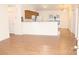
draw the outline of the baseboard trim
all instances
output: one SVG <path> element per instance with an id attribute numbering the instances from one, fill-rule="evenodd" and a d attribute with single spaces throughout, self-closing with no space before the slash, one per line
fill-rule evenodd
<path id="1" fill-rule="evenodd" d="M 5 37 L 2 37 L 0 40 L 1 41 L 5 40 L 9 38 L 10 38 L 9 35 Z"/>

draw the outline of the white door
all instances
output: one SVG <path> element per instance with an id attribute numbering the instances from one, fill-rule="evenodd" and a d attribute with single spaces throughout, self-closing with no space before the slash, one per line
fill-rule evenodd
<path id="1" fill-rule="evenodd" d="M 78 39 L 78 45 L 77 43 L 78 47 L 77 53 L 79 56 L 79 17 L 78 19 L 78 36 L 77 41 Z M 79 8 L 78 10 L 78 18 L 79 16 Z"/>
<path id="2" fill-rule="evenodd" d="M 75 36 L 77 39 L 77 46 L 75 47 L 77 50 L 77 55 L 79 55 L 79 8 L 77 6 L 75 9 L 75 17 L 76 15 L 75 20 Z"/>
<path id="3" fill-rule="evenodd" d="M 76 26 L 76 30 L 75 33 L 76 31 L 77 43 L 77 55 L 79 55 L 79 7 L 77 7 L 76 10 L 76 21 L 75 19 L 76 23 L 75 22 Z"/>
<path id="4" fill-rule="evenodd" d="M 21 18 L 21 7 L 22 6 L 18 5 L 14 4 L 16 5 L 8 5 L 8 9 L 9 15 L 8 13 L 9 21 L 9 32 L 15 34 L 20 34 L 21 30 L 20 32 L 21 28 L 20 29 L 21 25 L 21 20 L 20 22 Z"/>
<path id="5" fill-rule="evenodd" d="M 16 6 L 14 5 L 8 5 L 8 13 L 9 25 L 9 31 L 10 33 L 14 33 L 14 26 L 16 19 L 15 21 L 16 11 Z"/>

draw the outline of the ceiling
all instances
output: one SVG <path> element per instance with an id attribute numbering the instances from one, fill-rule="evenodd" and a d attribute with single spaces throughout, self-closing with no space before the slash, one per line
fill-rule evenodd
<path id="1" fill-rule="evenodd" d="M 37 10 L 58 10 L 64 8 L 68 8 L 68 7 L 73 5 L 65 4 L 67 5 L 61 4 L 30 4 L 28 5 L 22 5 L 25 6 L 27 8 L 33 8 Z"/>
<path id="2" fill-rule="evenodd" d="M 75 4 L 70 5 L 72 4 L 22 4 L 21 6 L 24 8 L 28 9 L 31 8 L 29 9 L 41 10 L 57 10 L 66 9 L 72 7 L 76 6 L 75 5 Z M 9 7 L 13 7 L 17 5 L 15 4 L 13 5 L 8 5 Z M 79 6 L 79 5 L 78 4 L 78 6 Z"/>

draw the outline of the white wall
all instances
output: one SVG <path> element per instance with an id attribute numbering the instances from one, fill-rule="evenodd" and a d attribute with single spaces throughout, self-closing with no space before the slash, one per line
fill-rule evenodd
<path id="1" fill-rule="evenodd" d="M 50 14 L 51 15 L 55 15 L 53 16 L 57 15 L 61 15 L 58 13 L 62 13 L 58 10 L 41 10 L 37 12 L 39 12 L 39 16 L 43 19 L 41 20 L 48 20 Z"/>
<path id="2" fill-rule="evenodd" d="M 68 28 L 68 19 L 69 21 L 68 14 L 68 10 L 39 10 L 41 11 L 37 11 L 39 12 L 39 16 L 41 16 L 42 20 L 48 20 L 49 15 L 59 15 L 60 17 L 60 27 L 63 28 Z"/>
<path id="3" fill-rule="evenodd" d="M 8 20 L 8 15 L 7 11 L 8 13 L 7 6 L 8 5 L 0 5 L 0 41 L 4 40 L 5 39 L 9 38 L 9 33 Z"/>

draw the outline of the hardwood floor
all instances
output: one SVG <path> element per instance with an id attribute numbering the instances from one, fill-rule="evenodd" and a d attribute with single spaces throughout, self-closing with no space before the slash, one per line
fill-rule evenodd
<path id="1" fill-rule="evenodd" d="M 23 55 L 49 55 L 47 54 L 52 55 L 76 55 L 77 52 L 74 48 L 74 47 L 76 44 L 76 40 L 73 34 L 67 29 L 60 29 L 60 35 L 58 37 L 52 36 L 46 36 L 32 35 L 10 35 L 12 36 L 8 39 L 0 42 L 0 54 L 3 55 L 18 55 L 16 54 Z"/>

